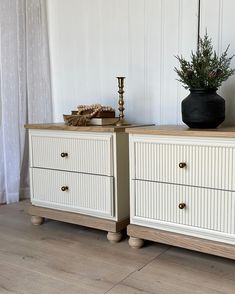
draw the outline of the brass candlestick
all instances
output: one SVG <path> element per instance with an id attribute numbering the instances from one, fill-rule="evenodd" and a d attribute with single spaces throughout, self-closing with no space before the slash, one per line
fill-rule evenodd
<path id="1" fill-rule="evenodd" d="M 124 117 L 124 109 L 125 111 L 124 104 L 124 96 L 123 98 L 124 90 L 124 81 L 125 77 L 117 77 L 118 81 L 118 85 L 119 91 L 118 89 L 119 97 L 119 109 L 118 107 L 119 113 L 119 119 L 117 123 L 116 124 L 117 126 L 121 126 L 125 124 L 126 124 Z"/>

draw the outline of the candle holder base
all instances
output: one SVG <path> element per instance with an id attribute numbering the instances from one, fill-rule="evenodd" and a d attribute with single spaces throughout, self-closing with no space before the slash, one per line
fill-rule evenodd
<path id="1" fill-rule="evenodd" d="M 116 126 L 121 126 L 129 124 L 123 119 L 121 119 L 116 122 Z"/>

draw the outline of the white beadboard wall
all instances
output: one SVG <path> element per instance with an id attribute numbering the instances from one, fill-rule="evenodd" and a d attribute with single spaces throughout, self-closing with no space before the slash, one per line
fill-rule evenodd
<path id="1" fill-rule="evenodd" d="M 62 113 L 68 113 L 79 104 L 101 103 L 111 105 L 117 109 L 118 98 L 116 76 L 121 75 L 127 77 L 125 89 L 126 113 L 127 119 L 132 122 L 167 124 L 181 124 L 180 101 L 188 94 L 176 80 L 176 76 L 173 69 L 177 62 L 173 55 L 181 54 L 189 56 L 191 49 L 196 48 L 198 0 L 47 0 L 48 6 L 48 17 L 51 63 L 52 83 L 54 106 L 54 121 L 62 121 Z"/>
<path id="2" fill-rule="evenodd" d="M 208 34 L 213 38 L 215 48 L 220 54 L 230 44 L 229 54 L 231 55 L 235 54 L 235 29 L 234 31 L 235 20 L 234 16 L 235 10 L 235 0 L 201 0 L 201 35 L 205 35 L 204 34 L 207 29 Z M 220 89 L 219 93 L 226 99 L 226 117 L 225 124 L 230 125 L 235 125 L 235 75 L 226 81 Z M 232 67 L 235 68 L 235 57 L 232 61 Z"/>

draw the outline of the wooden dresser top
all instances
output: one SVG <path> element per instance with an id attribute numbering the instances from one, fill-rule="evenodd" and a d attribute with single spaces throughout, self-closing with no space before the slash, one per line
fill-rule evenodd
<path id="1" fill-rule="evenodd" d="M 47 124 L 26 124 L 25 127 L 27 129 L 32 129 L 51 130 L 60 130 L 69 131 L 88 132 L 126 132 L 124 131 L 128 128 L 137 127 L 143 126 L 143 124 L 130 124 L 122 126 L 109 125 L 103 126 L 96 126 L 92 125 L 88 126 L 69 126 L 64 123 L 49 123 Z"/>
<path id="2" fill-rule="evenodd" d="M 157 126 L 150 126 L 134 128 L 130 128 L 126 129 L 126 132 L 132 134 L 136 134 L 157 135 L 178 136 L 182 136 L 203 137 L 216 137 L 231 138 L 235 138 L 235 126 L 233 127 L 221 127 L 214 129 L 191 129 L 185 126 L 169 125 L 161 125 Z"/>

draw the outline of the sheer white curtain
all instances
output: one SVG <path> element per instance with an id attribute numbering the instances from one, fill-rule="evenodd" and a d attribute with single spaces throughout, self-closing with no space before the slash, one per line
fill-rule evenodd
<path id="1" fill-rule="evenodd" d="M 9 203 L 18 201 L 20 196 L 24 197 L 27 196 L 29 188 L 28 173 L 28 142 L 24 124 L 28 122 L 32 123 L 52 121 L 52 105 L 50 81 L 49 53 L 46 11 L 46 0 L 0 0 L 0 72 L 1 76 L 0 83 L 0 184 L 0 203 L 6 202 Z"/>

